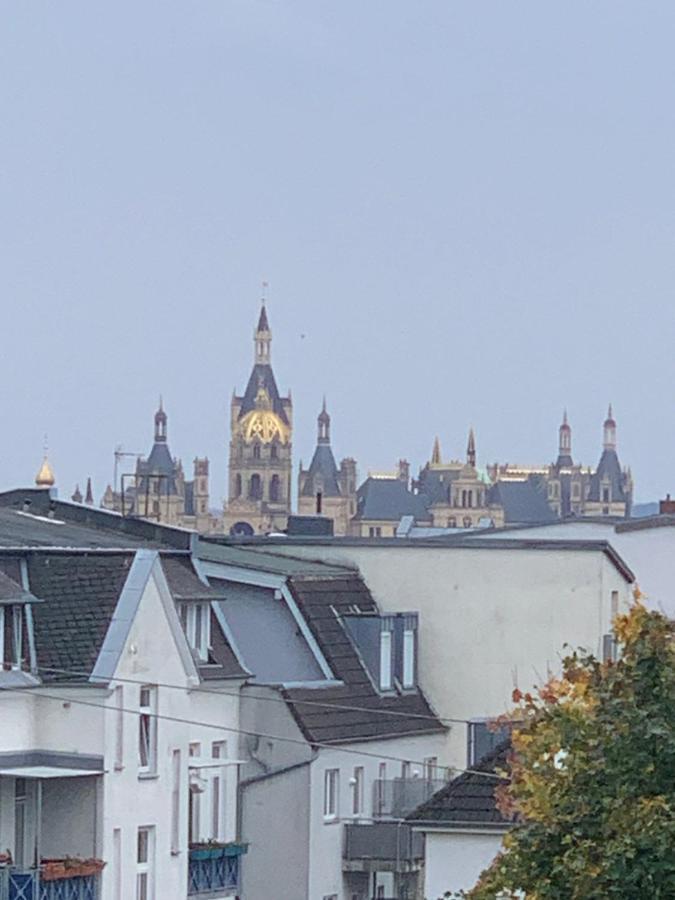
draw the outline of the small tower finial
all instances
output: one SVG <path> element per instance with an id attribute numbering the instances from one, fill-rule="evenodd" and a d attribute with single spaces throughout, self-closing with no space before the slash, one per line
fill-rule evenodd
<path id="1" fill-rule="evenodd" d="M 616 450 L 616 422 L 613 416 L 612 404 L 610 403 L 608 407 L 608 414 L 603 427 L 603 446 L 604 450 Z"/>
<path id="2" fill-rule="evenodd" d="M 326 406 L 326 399 L 324 394 L 322 409 L 317 419 L 318 429 L 318 444 L 330 444 L 330 416 L 327 411 Z"/>
<path id="3" fill-rule="evenodd" d="M 42 464 L 36 476 L 35 481 L 36 486 L 41 487 L 53 487 L 55 483 L 55 477 L 51 466 L 48 459 L 48 445 L 47 434 L 44 435 L 43 448 L 44 452 Z"/>
<path id="4" fill-rule="evenodd" d="M 166 442 L 167 438 L 167 416 L 163 408 L 163 402 L 162 395 L 160 395 L 159 406 L 154 418 L 155 430 L 154 438 L 155 442 Z"/>
<path id="5" fill-rule="evenodd" d="M 569 427 L 567 410 L 568 409 L 564 408 L 562 422 L 559 429 L 559 445 L 557 465 L 560 467 L 569 467 L 573 465 L 571 453 L 571 427 Z"/>
<path id="6" fill-rule="evenodd" d="M 91 477 L 89 476 L 87 479 L 85 499 L 84 503 L 92 507 L 94 504 L 94 499 L 93 494 Z"/>
<path id="7" fill-rule="evenodd" d="M 441 459 L 441 455 L 440 442 L 438 436 L 435 436 L 432 452 L 431 463 L 433 465 L 440 465 L 442 460 Z"/>
<path id="8" fill-rule="evenodd" d="M 271 331 L 269 325 L 266 308 L 266 298 L 263 294 L 258 322 L 254 335 L 255 363 L 258 364 L 269 365 L 271 357 Z M 267 282 L 263 282 L 264 287 L 267 287 Z"/>

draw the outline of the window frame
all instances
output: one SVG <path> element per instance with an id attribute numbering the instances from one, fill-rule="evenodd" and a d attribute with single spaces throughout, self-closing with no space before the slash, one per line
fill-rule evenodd
<path id="1" fill-rule="evenodd" d="M 323 817 L 325 822 L 334 821 L 338 820 L 339 816 L 339 778 L 340 772 L 339 768 L 329 768 L 324 770 L 324 792 Z"/>
<path id="2" fill-rule="evenodd" d="M 146 825 L 138 827 L 136 838 L 136 900 L 154 900 L 154 891 L 155 831 L 155 826 Z M 141 859 L 141 834 L 145 834 L 145 859 Z"/>
<path id="3" fill-rule="evenodd" d="M 155 775 L 157 770 L 157 761 L 158 755 L 157 751 L 158 731 L 157 722 L 158 690 L 156 685 L 145 684 L 139 687 L 138 746 L 139 776 Z M 143 694 L 148 691 L 148 704 L 143 702 Z M 143 750 L 145 745 L 145 755 Z"/>
<path id="4" fill-rule="evenodd" d="M 365 814 L 365 793 L 364 789 L 365 775 L 365 770 L 363 766 L 356 766 L 353 770 L 353 774 L 352 792 L 352 816 L 355 818 L 362 818 Z"/>

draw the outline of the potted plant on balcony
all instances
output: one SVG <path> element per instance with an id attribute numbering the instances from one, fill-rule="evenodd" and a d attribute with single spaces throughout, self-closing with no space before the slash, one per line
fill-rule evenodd
<path id="1" fill-rule="evenodd" d="M 189 854 L 191 860 L 203 860 L 220 858 L 225 855 L 227 844 L 220 841 L 210 840 L 205 842 L 199 842 L 191 843 Z"/>
<path id="2" fill-rule="evenodd" d="M 43 859 L 41 863 L 41 881 L 51 881 L 96 875 L 100 873 L 105 865 L 104 861 L 93 858 L 86 859 L 68 856 L 60 859 Z"/>

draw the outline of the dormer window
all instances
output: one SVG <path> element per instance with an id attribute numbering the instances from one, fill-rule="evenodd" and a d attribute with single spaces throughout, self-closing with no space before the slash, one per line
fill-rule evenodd
<path id="1" fill-rule="evenodd" d="M 178 604 L 178 612 L 182 625 L 191 648 L 201 662 L 207 662 L 209 657 L 210 636 L 210 602 L 184 602 Z"/>
<path id="2" fill-rule="evenodd" d="M 16 604 L 14 605 L 0 605 L 0 635 L 2 639 L 0 643 L 0 668 L 11 668 L 18 669 L 22 667 L 23 659 L 23 630 L 24 618 L 22 605 Z"/>
<path id="3" fill-rule="evenodd" d="M 392 615 L 383 615 L 369 613 L 344 616 L 343 621 L 378 689 L 383 692 L 416 690 L 417 686 L 417 640 L 418 618 L 417 613 L 400 613 Z"/>
<path id="4" fill-rule="evenodd" d="M 382 625 L 380 633 L 380 654 L 379 677 L 379 688 L 383 691 L 388 691 L 393 689 L 393 668 L 392 664 L 393 654 L 393 624 L 390 617 L 386 617 L 382 619 Z"/>

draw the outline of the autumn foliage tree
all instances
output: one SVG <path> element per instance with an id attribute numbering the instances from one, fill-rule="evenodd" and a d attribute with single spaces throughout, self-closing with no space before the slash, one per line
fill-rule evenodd
<path id="1" fill-rule="evenodd" d="M 564 661 L 562 678 L 552 680 L 534 696 L 514 692 L 515 709 L 509 784 L 499 792 L 500 809 L 515 816 L 517 823 L 505 840 L 505 849 L 467 895 L 472 900 L 524 897 L 528 900 L 656 900 L 675 897 L 675 624 L 661 614 L 649 611 L 638 600 L 628 614 L 618 617 L 613 627 L 620 650 L 617 661 L 602 663 L 589 654 L 575 653 Z"/>

